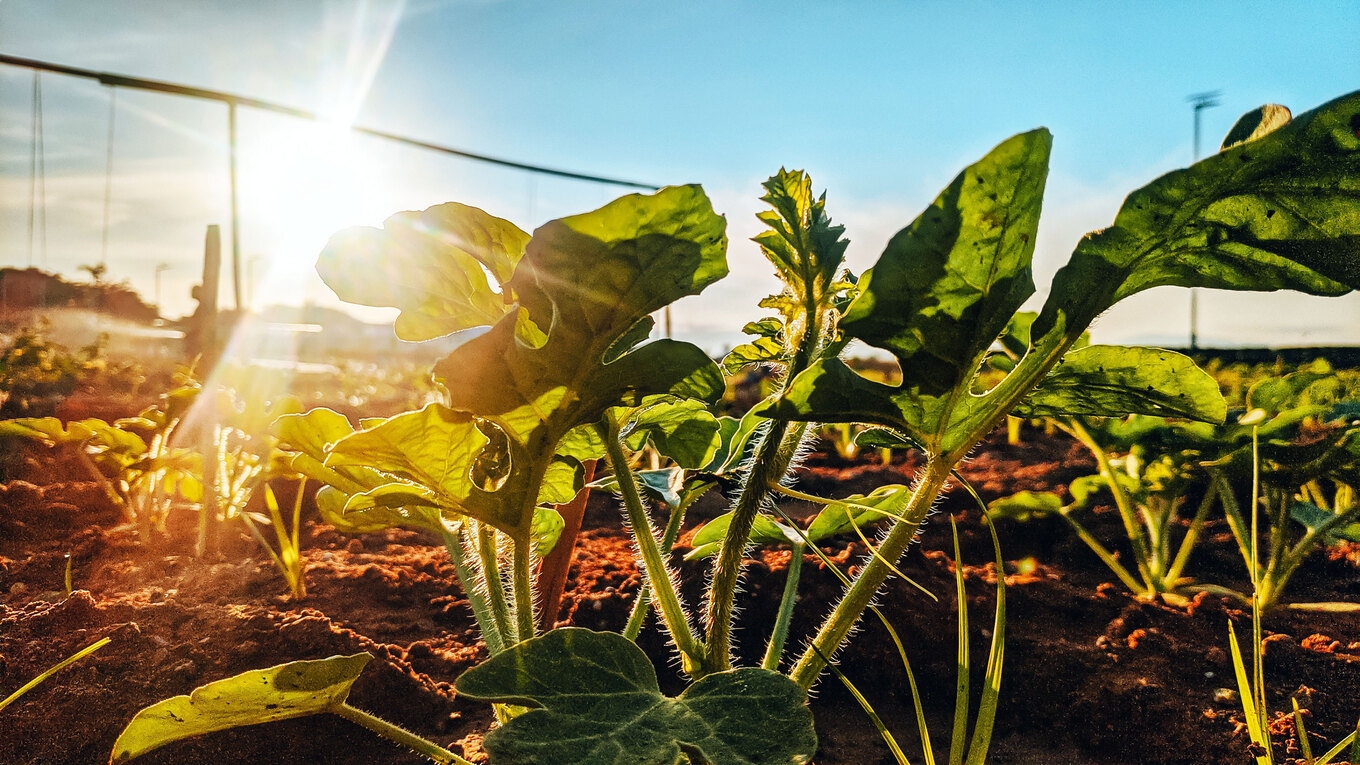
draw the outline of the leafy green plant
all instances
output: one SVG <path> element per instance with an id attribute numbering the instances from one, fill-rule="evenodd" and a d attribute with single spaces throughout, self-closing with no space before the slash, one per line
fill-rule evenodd
<path id="1" fill-rule="evenodd" d="M 977 375 L 990 348 L 1034 289 L 1030 268 L 1051 141 L 1045 129 L 1011 137 L 959 175 L 919 218 L 893 238 L 875 267 L 857 278 L 841 271 L 846 242 L 804 173 L 782 171 L 767 181 L 760 247 L 786 286 L 761 304 L 775 315 L 746 327 L 755 340 L 733 350 L 727 368 L 758 362 L 776 370 L 778 391 L 752 412 L 749 448 L 696 626 L 669 569 L 628 453 L 641 431 L 663 455 L 678 432 L 706 445 L 686 467 L 702 465 L 723 441 L 723 426 L 703 409 L 725 391 L 721 371 L 695 346 L 665 339 L 643 344 L 653 325 L 647 315 L 725 275 L 725 225 L 697 186 L 623 197 L 593 212 L 549 222 L 530 235 L 479 210 L 452 204 L 392 217 L 383 228 L 342 232 L 324 251 L 318 269 L 342 299 L 401 308 L 396 333 L 409 341 L 490 325 L 434 366 L 447 399 L 334 438 L 317 438 L 306 464 L 342 500 L 341 518 L 428 518 L 441 525 L 476 523 L 490 615 L 478 621 L 501 649 L 458 682 L 464 693 L 505 705 L 493 757 L 502 762 L 558 762 L 581 753 L 618 752 L 647 761 L 740 761 L 736 742 L 777 724 L 752 715 L 781 709 L 780 761 L 807 762 L 817 745 L 803 701 L 889 576 L 963 456 L 1013 412 L 1027 417 L 1187 415 L 1213 421 L 1222 410 L 1222 397 L 1184 389 L 1176 361 L 1156 348 L 1075 347 L 1092 319 L 1123 298 L 1160 285 L 1343 294 L 1359 286 L 1346 249 L 1360 227 L 1360 138 L 1353 127 L 1360 94 L 1351 94 L 1287 123 L 1248 114 L 1223 152 L 1131 194 L 1111 227 L 1085 238 L 1056 278 L 1018 363 L 993 385 Z M 854 581 L 786 675 L 764 668 L 735 668 L 731 637 L 742 562 L 770 493 L 780 491 L 814 422 L 875 424 L 926 454 L 926 464 Z M 610 676 L 600 666 L 636 667 L 639 657 L 630 640 L 564 629 L 538 636 L 532 577 L 535 519 L 580 489 L 582 461 L 604 457 L 618 485 L 647 584 L 691 686 L 681 698 L 662 698 L 641 668 Z M 838 358 L 852 338 L 891 352 L 903 374 L 896 386 L 861 377 Z M 644 710 L 647 736 L 624 738 L 620 709 Z M 587 698 L 600 724 L 586 727 L 570 705 Z"/>

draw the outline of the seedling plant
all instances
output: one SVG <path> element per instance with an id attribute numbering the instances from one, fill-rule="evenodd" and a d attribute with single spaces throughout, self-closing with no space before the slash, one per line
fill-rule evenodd
<path id="1" fill-rule="evenodd" d="M 1077 344 L 1091 321 L 1117 301 L 1157 285 L 1340 294 L 1360 286 L 1339 244 L 1360 228 L 1358 93 L 1286 122 L 1266 108 L 1243 117 L 1219 154 L 1131 193 L 1110 228 L 1085 237 L 1054 281 L 1015 366 L 993 385 L 978 375 L 991 347 L 1035 289 L 1030 270 L 1052 138 L 1043 128 L 1008 139 L 961 173 L 918 218 L 892 238 L 875 267 L 857 277 L 842 270 L 846 242 L 805 173 L 781 171 L 765 183 L 765 231 L 754 238 L 785 286 L 761 303 L 772 315 L 747 327 L 754 340 L 732 351 L 728 366 L 761 363 L 777 371 L 778 390 L 751 412 L 746 448 L 730 449 L 737 429 L 706 410 L 725 392 L 721 370 L 696 347 L 672 340 L 648 341 L 652 313 L 726 275 L 725 223 L 696 185 L 624 197 L 593 212 L 552 221 L 530 235 L 479 210 L 453 203 L 390 218 L 384 228 L 343 231 L 325 249 L 317 268 L 339 296 L 352 302 L 398 307 L 397 336 L 415 341 L 489 325 L 434 366 L 446 400 L 355 429 L 316 411 L 282 420 L 283 440 L 298 448 L 293 468 L 324 483 L 331 514 L 359 524 L 426 523 L 477 538 L 475 578 L 486 605 L 478 618 L 492 656 L 457 680 L 459 694 L 500 704 L 503 723 L 484 739 L 493 763 L 810 761 L 817 747 L 806 697 L 876 597 L 965 455 L 1011 413 L 1026 417 L 1156 415 L 1219 422 L 1225 407 L 1216 387 L 1185 383 L 1200 373 L 1177 355 L 1149 348 Z M 863 565 L 802 651 L 738 668 L 732 645 L 735 598 L 752 535 L 787 480 L 814 422 L 875 424 L 926 455 L 915 485 L 885 491 L 890 517 Z M 650 661 L 626 636 L 565 627 L 539 634 L 533 572 L 545 519 L 580 490 L 588 460 L 602 460 L 615 478 L 649 591 L 683 671 L 694 682 L 678 697 L 661 696 Z M 732 472 L 738 484 L 697 620 L 676 585 L 628 454 L 647 441 L 682 468 L 699 471 L 722 449 L 749 455 Z M 206 704 L 209 694 L 171 699 L 140 712 L 120 739 L 113 756 L 120 761 L 180 737 L 264 719 L 349 708 L 342 700 L 278 710 L 284 683 L 256 685 L 225 720 Z M 903 374 L 897 385 L 856 375 L 838 356 L 852 338 L 893 354 Z M 363 662 L 337 656 L 334 674 L 346 689 Z M 420 751 L 447 763 L 455 756 L 431 744 Z M 325 419 L 332 434 L 310 428 Z"/>

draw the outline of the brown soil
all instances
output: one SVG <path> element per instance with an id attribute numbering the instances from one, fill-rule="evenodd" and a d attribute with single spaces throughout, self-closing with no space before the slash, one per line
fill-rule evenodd
<path id="1" fill-rule="evenodd" d="M 491 720 L 486 706 L 462 700 L 451 691 L 454 678 L 485 656 L 445 551 L 432 537 L 396 530 L 355 538 L 309 520 L 304 531 L 308 597 L 298 602 L 249 536 L 234 530 L 205 558 L 194 558 L 186 528 L 144 545 L 78 465 L 33 452 L 9 455 L 2 465 L 10 480 L 0 488 L 0 696 L 81 647 L 105 635 L 114 641 L 104 649 L 56 675 L 0 715 L 0 763 L 104 763 L 118 733 L 138 709 L 196 685 L 285 661 L 367 651 L 375 656 L 351 694 L 351 702 L 479 761 L 479 743 Z M 1007 564 L 1007 631 L 1005 671 L 992 763 L 1250 763 L 1240 712 L 1231 702 L 1214 700 L 1218 689 L 1234 687 L 1226 642 L 1231 619 L 1242 636 L 1250 632 L 1248 615 L 1220 597 L 1199 596 L 1188 608 L 1135 602 L 1059 521 L 999 524 Z M 907 647 L 939 748 L 944 749 L 952 711 L 955 655 L 953 563 L 945 512 L 958 517 L 968 586 L 976 676 L 981 676 L 997 574 L 989 538 L 965 492 L 954 490 L 942 503 L 902 571 L 940 597 L 936 603 L 915 589 L 895 581 L 879 599 Z M 1360 713 L 1360 615 L 1282 612 L 1267 618 L 1266 678 L 1271 710 L 1287 709 L 1293 694 L 1306 709 L 1315 748 L 1347 734 Z M 339 718 L 321 717 L 250 727 L 173 744 L 144 758 L 145 763 L 418 763 L 420 759 Z M 613 500 L 593 496 L 568 582 L 560 621 L 603 630 L 621 628 L 640 580 Z M 985 500 L 1021 489 L 1060 489 L 1092 464 L 1066 441 L 1034 434 L 1021 447 L 993 440 L 961 470 Z M 838 660 L 911 756 L 919 750 L 906 680 L 897 651 L 878 622 L 868 622 Z M 885 745 L 849 694 L 834 678 L 821 683 L 813 702 L 824 765 L 893 762 Z M 777 607 L 789 554 L 765 550 L 749 563 L 740 605 L 739 650 L 757 657 Z M 838 496 L 909 481 L 918 462 L 910 456 L 886 467 L 820 455 L 809 457 L 797 485 L 805 491 Z M 1360 546 L 1316 556 L 1290 586 L 1297 600 L 1356 600 L 1360 598 Z M 832 604 L 841 586 L 816 558 L 808 556 L 799 590 L 796 646 Z M 1222 529 L 1212 529 L 1190 572 L 1206 580 L 1241 586 L 1240 560 Z M 654 658 L 669 693 L 682 686 L 663 636 L 653 626 L 639 642 Z M 678 563 L 689 603 L 696 603 L 707 571 L 699 564 Z M 844 541 L 823 548 L 843 569 L 862 561 L 863 544 Z M 1098 535 L 1116 538 L 1119 522 L 1105 511 L 1090 520 Z M 721 497 L 696 508 L 696 518 L 721 512 Z M 75 592 L 64 595 L 65 556 L 70 555 Z M 784 507 L 798 516 L 812 509 L 792 501 Z M 1283 724 L 1276 739 L 1296 746 Z"/>

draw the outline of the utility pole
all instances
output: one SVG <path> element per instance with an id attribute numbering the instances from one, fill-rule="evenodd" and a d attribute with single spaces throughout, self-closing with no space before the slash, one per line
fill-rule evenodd
<path id="1" fill-rule="evenodd" d="M 1222 91 L 1214 90 L 1190 95 L 1187 100 L 1193 106 L 1193 141 L 1192 150 L 1194 162 L 1199 162 L 1200 156 L 1201 111 L 1219 105 L 1218 99 Z M 1192 351 L 1198 349 L 1198 290 L 1194 288 L 1190 289 L 1189 347 Z"/>
<path id="2" fill-rule="evenodd" d="M 160 263 L 154 267 L 154 304 L 159 314 L 161 303 L 161 273 L 171 268 L 170 264 L 164 263 Z"/>

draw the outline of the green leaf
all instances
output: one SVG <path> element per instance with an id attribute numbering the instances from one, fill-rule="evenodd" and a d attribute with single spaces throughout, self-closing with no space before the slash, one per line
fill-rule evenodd
<path id="1" fill-rule="evenodd" d="M 1290 517 L 1311 530 L 1316 530 L 1335 518 L 1336 513 L 1322 508 L 1310 502 L 1296 501 L 1290 510 Z M 1329 543 L 1342 539 L 1354 542 L 1360 542 L 1360 522 L 1352 522 L 1339 525 L 1328 530 L 1325 535 Z"/>
<path id="2" fill-rule="evenodd" d="M 1226 419 L 1227 405 L 1214 378 L 1196 366 L 1189 357 L 1170 351 L 1152 348 L 1096 345 L 1069 352 L 1046 378 L 1013 410 L 1015 415 L 1025 417 L 1046 417 L 1077 415 L 1105 417 L 1140 414 L 1222 423 Z"/>
<path id="3" fill-rule="evenodd" d="M 702 401 L 688 399 L 662 401 L 641 407 L 630 414 L 623 428 L 631 449 L 641 449 L 644 440 L 652 443 L 660 454 L 673 460 L 682 467 L 694 469 L 702 466 L 710 461 L 720 445 L 717 419 Z"/>
<path id="4" fill-rule="evenodd" d="M 609 406 L 636 406 L 658 393 L 712 402 L 725 390 L 721 372 L 702 350 L 688 343 L 660 340 L 632 347 L 646 336 L 638 328 L 649 314 L 684 296 L 694 294 L 726 274 L 724 222 L 697 186 L 670 187 L 651 195 L 627 195 L 593 212 L 549 222 L 537 230 L 507 287 L 519 299 L 519 312 L 504 317 L 490 331 L 463 344 L 435 367 L 435 375 L 447 388 L 452 407 L 491 420 L 505 432 L 516 468 L 508 472 L 504 485 L 495 488 L 494 507 L 462 507 L 467 514 L 482 517 L 518 539 L 528 534 L 529 502 L 537 498 L 536 480 L 556 451 L 558 441 L 576 427 L 597 422 Z M 524 316 L 545 333 L 538 343 L 521 342 Z M 588 446 L 576 438 L 569 450 Z"/>
<path id="5" fill-rule="evenodd" d="M 493 763 L 524 765 L 567 765 L 571 763 L 614 763 L 632 765 L 675 765 L 689 761 L 730 765 L 809 762 L 818 745 L 804 692 L 787 677 L 764 669 L 746 668 L 707 675 L 674 699 L 661 695 L 654 670 L 642 650 L 621 635 L 565 627 L 519 644 L 465 672 L 455 683 L 456 692 L 468 698 L 538 707 L 487 734 L 484 745 Z"/>
<path id="6" fill-rule="evenodd" d="M 754 364 L 781 362 L 785 359 L 786 351 L 783 345 L 779 340 L 769 337 L 759 337 L 753 342 L 736 346 L 723 358 L 722 367 L 727 374 L 735 374 L 747 365 Z"/>
<path id="7" fill-rule="evenodd" d="M 316 660 L 298 661 L 260 670 L 254 670 L 198 687 L 189 695 L 176 696 L 154 704 L 137 713 L 115 742 L 111 762 L 125 762 L 174 741 L 220 730 L 332 711 L 344 703 L 354 682 L 372 657 L 366 653 Z"/>
<path id="8" fill-rule="evenodd" d="M 753 238 L 776 269 L 781 280 L 786 286 L 786 293 L 761 301 L 761 306 L 778 309 L 781 314 L 785 348 L 793 349 L 802 346 L 801 333 L 808 330 L 807 306 L 830 307 L 833 296 L 840 289 L 835 276 L 843 261 L 848 242 L 843 238 L 844 226 L 832 225 L 826 210 L 825 194 L 818 198 L 813 196 L 811 180 L 806 172 L 781 170 L 762 184 L 767 193 L 760 198 L 774 209 L 756 214 L 769 228 Z M 762 335 L 770 326 L 763 323 L 756 328 Z"/>
<path id="9" fill-rule="evenodd" d="M 994 517 L 1006 518 L 1023 522 L 1035 518 L 1040 518 L 1060 511 L 1062 507 L 1062 500 L 1056 493 L 1023 491 L 1010 496 L 995 500 L 988 504 L 988 513 Z"/>
<path id="10" fill-rule="evenodd" d="M 413 502 L 420 495 L 419 488 L 428 490 L 427 500 L 441 507 L 479 519 L 504 530 L 527 535 L 532 517 L 518 518 L 518 505 L 504 502 L 479 486 L 473 468 L 489 440 L 470 415 L 433 403 L 418 411 L 400 414 L 365 430 L 356 431 L 334 443 L 325 457 L 325 466 L 334 469 L 349 467 L 370 468 L 404 482 L 395 487 Z M 390 491 L 380 486 L 375 488 L 382 491 Z"/>
<path id="11" fill-rule="evenodd" d="M 383 230 L 365 227 L 346 229 L 330 239 L 317 262 L 317 270 L 323 280 L 345 302 L 402 309 L 394 327 L 398 338 L 410 341 L 428 340 L 472 327 L 496 324 L 511 307 L 512 301 L 488 286 L 487 271 L 502 285 L 509 281 L 530 237 L 509 222 L 462 204 L 446 203 L 419 212 L 401 212 L 386 219 Z"/>
<path id="12" fill-rule="evenodd" d="M 735 512 L 727 512 L 709 521 L 693 534 L 690 540 L 691 552 L 685 556 L 685 560 L 695 560 L 707 558 L 717 553 Z M 802 543 L 802 537 L 794 530 L 765 514 L 761 513 L 755 516 L 749 540 L 753 545 L 775 544 L 787 546 L 796 545 Z"/>
<path id="13" fill-rule="evenodd" d="M 1042 129 L 1010 138 L 960 174 L 922 215 L 893 238 L 873 270 L 861 279 L 858 294 L 839 325 L 846 334 L 893 353 L 903 372 L 902 386 L 894 388 L 865 380 L 836 359 L 822 362 L 797 377 L 781 400 L 761 414 L 797 420 L 871 422 L 893 427 L 931 448 L 950 448 L 942 442 L 957 390 L 967 390 L 984 354 L 1033 290 L 1031 265 L 1051 143 L 1050 133 Z"/>
<path id="14" fill-rule="evenodd" d="M 1110 227 L 1085 237 L 1078 245 L 1068 265 L 1059 271 L 1035 327 L 1036 336 L 1086 327 L 1094 317 L 1118 301 L 1149 288 L 1165 285 L 1243 290 L 1291 289 L 1319 295 L 1338 295 L 1360 286 L 1360 273 L 1353 256 L 1360 239 L 1360 145 L 1353 121 L 1360 108 L 1360 91 L 1332 101 L 1260 137 L 1225 150 L 1186 169 L 1173 172 L 1130 194 Z"/>
<path id="15" fill-rule="evenodd" d="M 893 517 L 900 516 L 910 499 L 912 493 L 909 487 L 902 485 L 885 485 L 877 488 L 868 495 L 852 495 L 822 509 L 807 528 L 807 538 L 814 543 L 826 538 L 853 531 L 854 525 L 862 526 Z M 851 508 L 846 503 L 851 503 L 860 507 Z"/>
<path id="16" fill-rule="evenodd" d="M 685 471 L 677 466 L 659 469 L 634 471 L 640 487 L 649 497 L 662 502 L 672 509 L 681 503 L 680 493 L 685 479 Z M 609 476 L 601 482 L 600 487 L 617 494 L 619 490 L 616 476 Z"/>
<path id="17" fill-rule="evenodd" d="M 571 501 L 583 485 L 584 479 L 583 466 L 577 460 L 557 455 L 550 463 L 544 475 L 537 501 L 541 504 L 563 504 Z"/>
<path id="18" fill-rule="evenodd" d="M 918 444 L 904 437 L 895 431 L 885 428 L 869 428 L 859 432 L 856 436 L 854 443 L 861 448 L 872 449 L 878 448 L 899 449 L 907 449 L 920 448 Z"/>
<path id="19" fill-rule="evenodd" d="M 555 546 L 565 526 L 565 522 L 562 516 L 553 508 L 540 506 L 535 508 L 534 519 L 531 528 L 531 540 L 533 544 L 535 556 L 543 557 L 550 553 Z"/>

